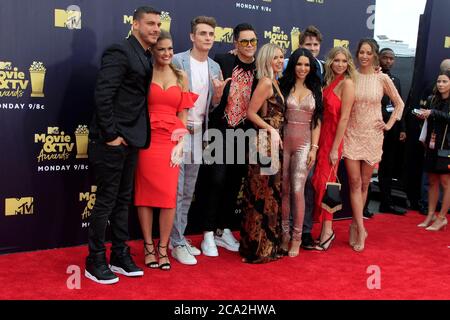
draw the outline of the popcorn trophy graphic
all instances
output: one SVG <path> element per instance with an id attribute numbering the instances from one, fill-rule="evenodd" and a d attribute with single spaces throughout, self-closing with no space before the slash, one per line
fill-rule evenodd
<path id="1" fill-rule="evenodd" d="M 299 49 L 299 43 L 300 31 L 298 27 L 293 27 L 290 34 L 291 34 L 291 52 L 295 51 L 298 47 Z"/>
<path id="2" fill-rule="evenodd" d="M 42 62 L 38 62 L 34 61 L 30 67 L 29 69 L 31 81 L 31 85 L 32 89 L 31 97 L 44 97 L 43 88 L 44 88 L 44 84 L 46 69 Z"/>
<path id="3" fill-rule="evenodd" d="M 165 30 L 169 32 L 170 32 L 171 20 L 171 16 L 170 18 L 169 12 L 167 12 L 163 11 L 160 16 L 161 20 L 161 29 Z"/>
<path id="4" fill-rule="evenodd" d="M 79 125 L 77 129 L 75 131 L 76 143 L 77 149 L 77 153 L 76 158 L 88 158 L 87 149 L 88 151 L 88 137 L 89 131 L 87 127 L 87 125 Z"/>

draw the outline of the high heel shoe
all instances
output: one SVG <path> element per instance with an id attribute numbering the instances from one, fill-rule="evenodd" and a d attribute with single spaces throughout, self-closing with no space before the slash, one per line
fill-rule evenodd
<path id="1" fill-rule="evenodd" d="M 357 243 L 353 246 L 353 250 L 357 252 L 362 252 L 364 250 L 365 246 L 365 242 L 368 236 L 368 233 L 365 229 L 364 231 L 364 235 L 362 243 Z"/>
<path id="2" fill-rule="evenodd" d="M 295 257 L 299 255 L 299 252 L 300 246 L 302 242 L 302 232 L 301 228 L 294 227 L 293 230 L 292 235 L 292 239 L 290 247 L 288 252 L 288 256 L 291 257 Z"/>
<path id="3" fill-rule="evenodd" d="M 329 249 L 333 241 L 336 237 L 334 232 L 332 232 L 331 237 L 330 235 L 327 239 L 316 246 L 315 249 L 319 251 L 325 251 Z"/>
<path id="4" fill-rule="evenodd" d="M 161 270 L 168 271 L 171 269 L 171 265 L 169 259 L 168 260 L 167 249 L 168 245 L 164 246 L 161 246 L 161 243 L 158 243 L 158 250 L 159 258 L 159 262 L 161 262 L 162 259 L 167 259 L 167 261 L 166 263 L 159 263 L 159 267 Z M 160 250 L 162 248 L 166 248 L 166 253 L 167 254 L 163 255 Z"/>
<path id="5" fill-rule="evenodd" d="M 356 244 L 357 240 L 357 225 L 353 223 L 349 225 L 349 245 L 352 247 Z"/>
<path id="6" fill-rule="evenodd" d="M 287 233 L 283 232 L 282 237 L 282 241 L 280 247 L 280 254 L 287 257 L 289 248 L 290 237 L 289 233 Z"/>
<path id="7" fill-rule="evenodd" d="M 442 229 L 446 229 L 448 222 L 447 218 L 438 217 L 434 223 L 430 226 L 425 229 L 425 230 L 432 231 L 438 231 Z"/>
<path id="8" fill-rule="evenodd" d="M 302 242 L 301 240 L 292 240 L 291 245 L 288 252 L 288 256 L 291 257 L 295 257 L 299 255 L 299 252 L 300 246 Z"/>
<path id="9" fill-rule="evenodd" d="M 157 269 L 155 268 L 159 268 L 159 264 L 156 260 L 156 254 L 154 244 L 153 242 L 149 243 L 148 243 L 144 241 L 144 262 L 147 267 Z M 147 262 L 147 256 L 153 256 L 155 260 Z M 150 252 L 147 247 L 148 246 L 149 246 L 151 245 L 152 250 Z"/>
<path id="10" fill-rule="evenodd" d="M 427 216 L 425 220 L 421 223 L 417 225 L 418 227 L 425 228 L 429 226 L 430 224 L 436 220 L 436 215 L 432 214 L 434 215 L 428 216 Z"/>

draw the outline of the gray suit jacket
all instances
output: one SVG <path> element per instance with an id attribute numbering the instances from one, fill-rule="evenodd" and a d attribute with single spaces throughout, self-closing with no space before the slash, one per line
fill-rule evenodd
<path id="1" fill-rule="evenodd" d="M 207 129 L 209 120 L 209 113 L 213 110 L 214 106 L 211 105 L 211 101 L 213 96 L 213 88 L 212 79 L 216 78 L 223 80 L 220 67 L 218 63 L 208 57 L 209 81 L 209 90 L 207 100 L 206 116 L 204 120 L 204 126 L 205 130 Z M 174 55 L 173 60 L 173 64 L 178 68 L 183 70 L 187 73 L 189 80 L 189 86 L 192 90 L 192 82 L 190 62 L 190 48 L 189 50 Z"/>

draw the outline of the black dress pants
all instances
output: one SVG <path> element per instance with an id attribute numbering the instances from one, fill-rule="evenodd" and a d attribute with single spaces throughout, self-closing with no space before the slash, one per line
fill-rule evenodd
<path id="1" fill-rule="evenodd" d="M 389 206 L 393 205 L 391 194 L 392 190 L 392 180 L 394 172 L 396 162 L 399 138 L 399 133 L 395 125 L 391 130 L 387 132 L 384 138 L 383 145 L 383 152 L 381 161 L 379 167 L 378 175 L 380 191 L 380 206 Z"/>
<path id="2" fill-rule="evenodd" d="M 97 188 L 95 205 L 91 213 L 90 220 L 88 242 L 90 255 L 97 255 L 105 251 L 105 236 L 108 220 L 110 221 L 111 230 L 112 252 L 120 253 L 127 248 L 126 242 L 129 238 L 128 227 L 128 214 L 131 201 L 134 179 L 135 168 L 137 159 L 137 148 L 122 145 L 116 146 L 110 146 L 98 141 L 89 141 L 89 156 L 91 167 L 94 171 L 95 181 Z"/>

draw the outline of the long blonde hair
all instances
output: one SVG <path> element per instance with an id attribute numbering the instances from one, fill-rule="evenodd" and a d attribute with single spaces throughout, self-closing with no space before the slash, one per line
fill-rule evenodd
<path id="1" fill-rule="evenodd" d="M 352 56 L 350 52 L 347 48 L 343 47 L 334 47 L 328 52 L 327 59 L 325 63 L 325 75 L 324 79 L 325 83 L 325 86 L 327 86 L 334 80 L 335 76 L 333 71 L 331 67 L 334 60 L 337 55 L 341 53 L 346 57 L 347 61 L 347 69 L 344 74 L 344 77 L 355 81 L 356 73 L 356 68 Z"/>
<path id="2" fill-rule="evenodd" d="M 260 79 L 264 77 L 267 77 L 273 80 L 276 76 L 281 77 L 281 72 L 275 75 L 272 66 L 272 62 L 276 54 L 277 49 L 284 53 L 284 50 L 279 46 L 275 44 L 271 43 L 267 43 L 261 47 L 257 55 L 256 64 L 257 78 Z"/>

